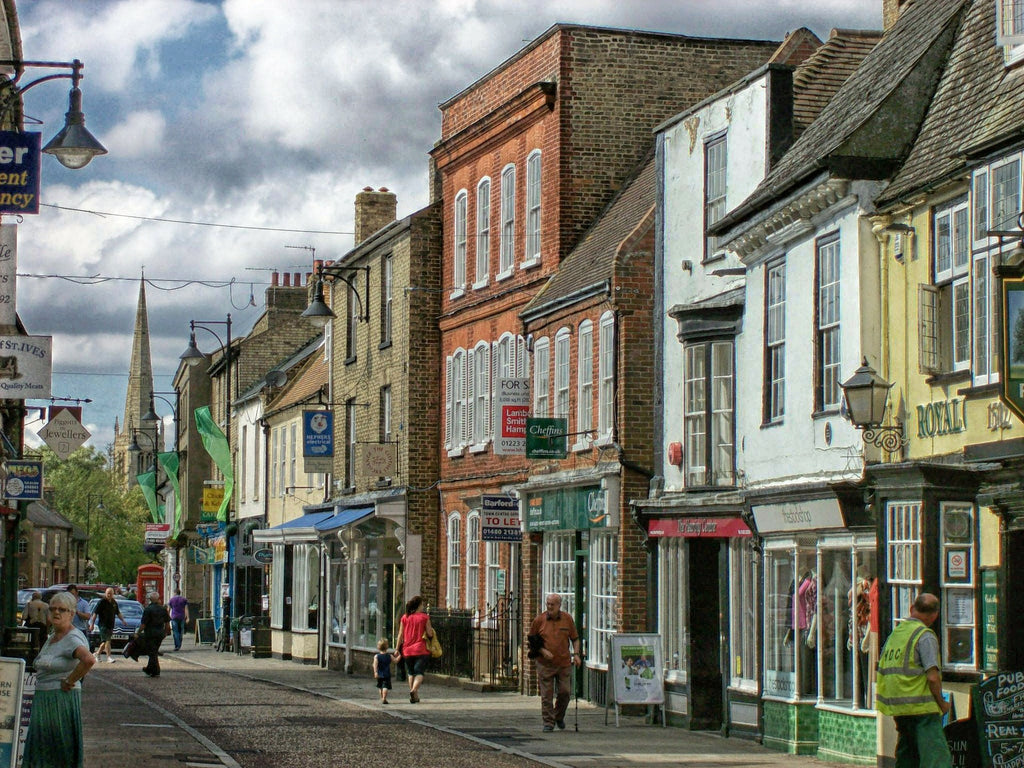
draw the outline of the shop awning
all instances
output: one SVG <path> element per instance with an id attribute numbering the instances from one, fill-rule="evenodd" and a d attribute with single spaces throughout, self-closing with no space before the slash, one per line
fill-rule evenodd
<path id="1" fill-rule="evenodd" d="M 670 518 L 656 518 L 648 521 L 648 536 L 655 537 L 716 538 L 749 537 L 753 535 L 749 526 L 739 517 L 705 517 L 682 516 Z"/>
<path id="2" fill-rule="evenodd" d="M 253 531 L 253 540 L 258 543 L 264 543 L 296 540 L 301 541 L 315 541 L 317 536 L 315 525 L 334 515 L 334 510 L 327 510 L 308 513 L 270 528 Z"/>
<path id="3" fill-rule="evenodd" d="M 355 523 L 371 515 L 375 508 L 371 506 L 369 507 L 361 507 L 341 510 L 335 514 L 331 514 L 313 525 L 315 529 L 318 533 L 327 533 Z"/>

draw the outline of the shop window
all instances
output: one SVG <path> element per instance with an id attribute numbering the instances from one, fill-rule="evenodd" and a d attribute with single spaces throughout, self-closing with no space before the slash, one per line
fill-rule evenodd
<path id="1" fill-rule="evenodd" d="M 975 553 L 975 518 L 973 505 L 960 503 L 940 503 L 941 531 L 942 604 L 941 619 L 942 635 L 941 642 L 944 666 L 974 670 L 977 666 L 975 650 L 976 618 L 974 569 Z"/>
<path id="2" fill-rule="evenodd" d="M 734 408 L 733 341 L 687 344 L 684 351 L 684 414 L 686 457 L 686 483 L 688 487 L 700 486 L 731 485 L 735 482 L 734 463 Z"/>
<path id="3" fill-rule="evenodd" d="M 575 533 L 570 530 L 544 533 L 542 595 L 557 594 L 562 597 L 562 609 L 575 616 Z"/>
<path id="4" fill-rule="evenodd" d="M 758 652 L 757 631 L 760 624 L 758 606 L 758 556 L 751 548 L 749 538 L 734 538 L 729 540 L 729 579 L 730 601 L 729 613 L 730 631 L 729 637 L 731 666 L 730 673 L 730 684 L 734 687 L 756 691 L 758 676 Z"/>
<path id="5" fill-rule="evenodd" d="M 313 544 L 295 544 L 293 548 L 295 561 L 292 589 L 293 599 L 291 607 L 292 613 L 292 627 L 313 630 L 318 628 L 319 608 L 319 588 L 320 576 L 319 549 Z"/>
<path id="6" fill-rule="evenodd" d="M 664 661 L 667 681 L 686 683 L 690 644 L 686 619 L 689 599 L 686 538 L 661 538 L 659 542 L 658 595 L 658 628 L 664 644 Z"/>
<path id="7" fill-rule="evenodd" d="M 766 551 L 765 559 L 765 693 L 770 696 L 791 699 L 811 696 L 815 694 L 817 669 L 815 646 L 817 635 L 817 620 L 819 579 L 814 548 L 787 546 Z"/>
<path id="8" fill-rule="evenodd" d="M 285 546 L 281 544 L 272 544 L 273 554 L 270 577 L 271 615 L 271 627 L 279 629 L 284 628 L 285 608 L 284 602 L 285 594 L 286 569 L 285 556 Z"/>
<path id="9" fill-rule="evenodd" d="M 465 607 L 471 610 L 477 610 L 479 606 L 480 551 L 480 517 L 477 512 L 473 512 L 467 517 L 466 532 L 466 602 Z"/>
<path id="10" fill-rule="evenodd" d="M 447 590 L 447 607 L 456 609 L 460 604 L 460 575 L 461 553 L 461 533 L 460 526 L 461 522 L 458 513 L 454 513 L 448 518 L 447 533 L 447 553 L 448 567 Z"/>
<path id="11" fill-rule="evenodd" d="M 589 611 L 588 664 L 607 668 L 610 636 L 616 632 L 618 624 L 617 611 L 618 561 L 617 530 L 609 531 L 593 531 L 590 543 L 589 562 L 590 573 L 589 580 L 589 592 L 590 602 Z"/>
<path id="12" fill-rule="evenodd" d="M 840 382 L 841 373 L 840 294 L 840 246 L 838 233 L 819 240 L 817 244 L 816 275 L 816 364 L 816 386 L 815 409 L 820 412 L 839 409 L 841 396 Z"/>
<path id="13" fill-rule="evenodd" d="M 331 559 L 330 568 L 330 587 L 331 591 L 330 614 L 330 623 L 328 633 L 328 643 L 333 644 L 345 644 L 347 639 L 348 597 L 348 572 L 349 562 L 346 558 Z"/>
<path id="14" fill-rule="evenodd" d="M 922 587 L 922 506 L 920 502 L 888 502 L 886 509 L 886 536 L 887 566 L 886 579 L 890 587 L 890 598 L 891 618 L 893 624 L 908 617 L 910 606 Z"/>

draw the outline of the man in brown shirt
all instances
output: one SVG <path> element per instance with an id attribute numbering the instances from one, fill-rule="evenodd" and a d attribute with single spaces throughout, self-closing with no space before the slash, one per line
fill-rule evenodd
<path id="1" fill-rule="evenodd" d="M 570 685 L 570 665 L 575 664 L 578 668 L 581 663 L 579 637 L 572 617 L 561 610 L 562 598 L 557 593 L 546 597 L 546 611 L 534 619 L 530 627 L 528 641 L 532 647 L 537 647 L 536 664 L 542 708 L 543 732 L 552 732 L 556 725 L 560 730 L 565 728 L 564 716 L 571 696 Z M 555 684 L 557 680 L 557 697 L 555 697 Z"/>

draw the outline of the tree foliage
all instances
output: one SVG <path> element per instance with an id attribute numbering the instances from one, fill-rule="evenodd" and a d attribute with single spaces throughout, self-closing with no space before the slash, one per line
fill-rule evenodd
<path id="1" fill-rule="evenodd" d="M 61 460 L 48 448 L 41 448 L 46 486 L 52 490 L 51 505 L 60 513 L 89 534 L 89 556 L 97 568 L 96 581 L 111 583 L 134 583 L 138 565 L 152 561 L 152 557 L 143 550 L 145 523 L 149 521 L 149 514 L 141 492 L 136 485 L 127 490 L 110 471 L 104 454 L 89 445 L 77 450 L 66 460 Z"/>

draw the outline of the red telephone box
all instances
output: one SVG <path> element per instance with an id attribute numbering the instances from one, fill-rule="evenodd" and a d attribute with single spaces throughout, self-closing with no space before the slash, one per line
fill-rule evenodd
<path id="1" fill-rule="evenodd" d="M 146 564 L 138 567 L 137 572 L 136 595 L 138 601 L 144 606 L 147 604 L 147 594 L 155 590 L 163 599 L 164 591 L 164 573 L 163 566 L 156 564 Z"/>

